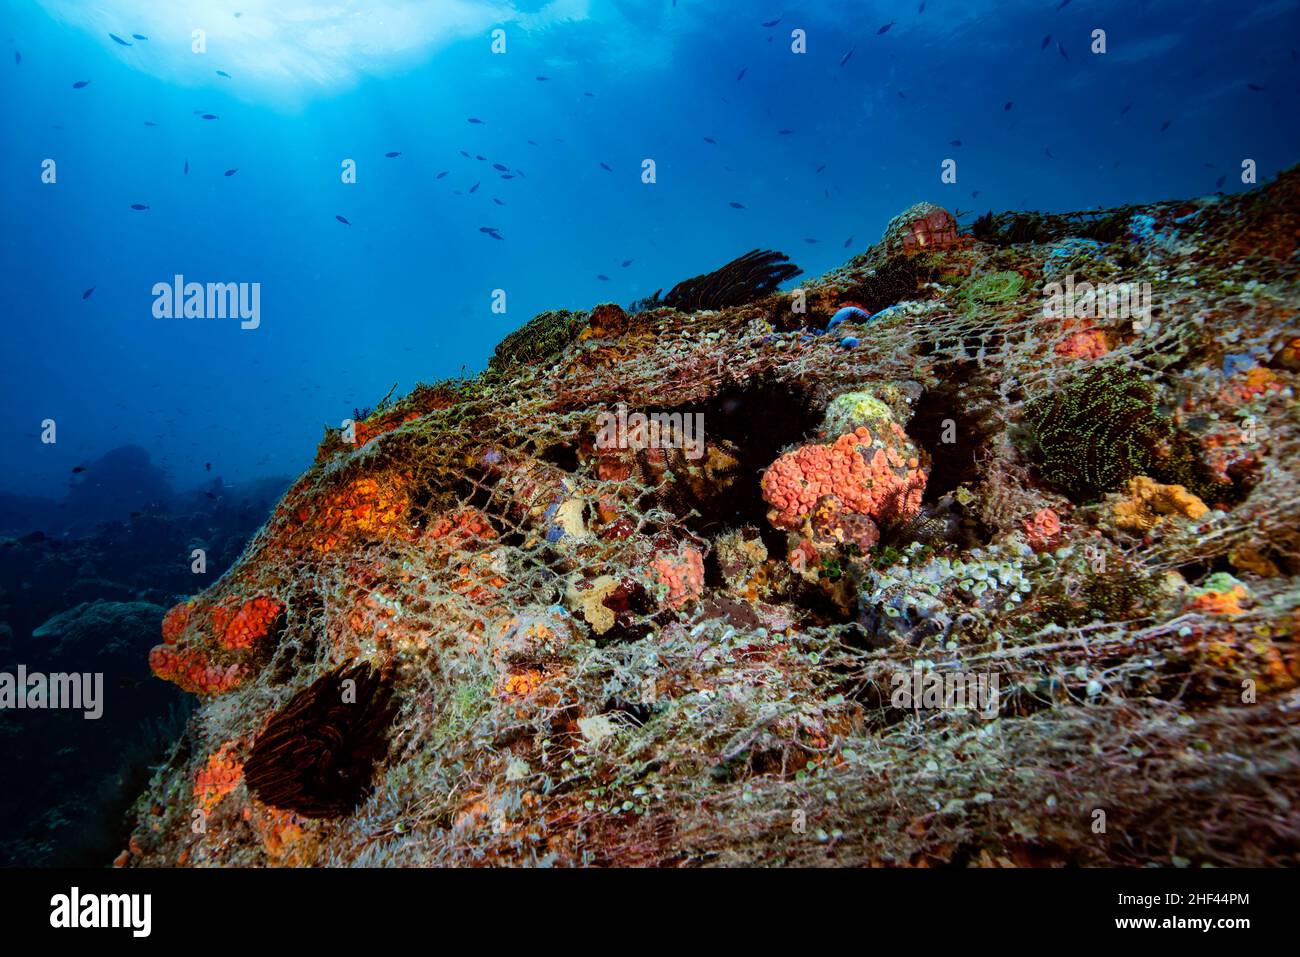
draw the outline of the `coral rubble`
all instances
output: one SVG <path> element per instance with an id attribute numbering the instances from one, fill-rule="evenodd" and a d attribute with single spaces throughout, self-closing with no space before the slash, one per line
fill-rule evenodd
<path id="1" fill-rule="evenodd" d="M 896 218 L 873 248 L 794 293 L 777 288 L 795 272 L 779 253 L 753 253 L 636 308 L 544 313 L 505 339 L 480 377 L 419 388 L 364 418 L 355 434 L 327 431 L 314 466 L 293 486 L 239 561 L 211 588 L 168 613 L 150 662 L 156 675 L 202 696 L 183 739 L 140 799 L 124 865 L 1244 865 L 1300 863 L 1300 413 L 1296 399 L 1298 170 L 1250 193 L 1074 214 L 990 213 L 966 233 L 945 209 L 922 203 Z M 1080 308 L 1044 308 L 1063 290 Z"/>

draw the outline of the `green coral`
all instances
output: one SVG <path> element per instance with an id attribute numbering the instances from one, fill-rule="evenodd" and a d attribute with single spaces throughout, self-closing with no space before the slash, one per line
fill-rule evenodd
<path id="1" fill-rule="evenodd" d="M 868 390 L 845 393 L 835 398 L 827 407 L 824 422 L 824 432 L 831 439 L 854 431 L 864 426 L 873 432 L 887 428 L 894 420 L 892 409 Z"/>
<path id="2" fill-rule="evenodd" d="M 1076 501 L 1085 501 L 1116 489 L 1131 476 L 1160 474 L 1157 464 L 1176 436 L 1172 422 L 1158 411 L 1156 390 L 1135 371 L 1127 368 L 1102 367 L 1092 370 L 1064 388 L 1027 404 L 1025 414 L 1037 451 L 1041 473 L 1046 480 Z"/>
<path id="3" fill-rule="evenodd" d="M 489 370 L 504 371 L 521 364 L 533 364 L 553 356 L 574 340 L 587 325 L 588 317 L 587 313 L 564 310 L 549 310 L 538 315 L 499 343 L 489 361 Z"/>
<path id="4" fill-rule="evenodd" d="M 1013 271 L 1001 271 L 972 277 L 960 287 L 957 293 L 957 299 L 969 308 L 977 304 L 998 304 L 1013 301 L 1021 294 L 1026 280 L 1018 273 Z"/>

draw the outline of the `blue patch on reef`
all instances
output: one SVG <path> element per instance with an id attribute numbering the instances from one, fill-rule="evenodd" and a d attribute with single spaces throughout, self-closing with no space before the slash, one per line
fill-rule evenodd
<path id="1" fill-rule="evenodd" d="M 1224 378 L 1230 378 L 1240 371 L 1248 370 L 1257 364 L 1254 355 L 1250 353 L 1229 353 L 1224 356 L 1222 364 L 1222 370 Z"/>
<path id="2" fill-rule="evenodd" d="M 1090 263 L 1101 264 L 1105 262 L 1104 246 L 1100 242 L 1085 238 L 1073 237 L 1055 243 L 1045 260 L 1042 271 L 1044 278 L 1049 280 L 1063 278 L 1065 271 L 1073 265 Z"/>
<path id="3" fill-rule="evenodd" d="M 1136 214 L 1131 218 L 1129 226 L 1131 234 L 1136 241 L 1148 241 L 1154 237 L 1156 221 L 1154 217 L 1148 214 Z"/>
<path id="4" fill-rule="evenodd" d="M 862 308 L 854 306 L 846 306 L 839 309 L 832 317 L 827 326 L 827 331 L 833 330 L 839 325 L 847 321 L 853 321 L 859 323 L 865 323 L 871 320 L 872 316 Z"/>

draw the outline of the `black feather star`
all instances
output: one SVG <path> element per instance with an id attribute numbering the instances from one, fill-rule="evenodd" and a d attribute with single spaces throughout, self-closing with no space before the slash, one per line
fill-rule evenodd
<path id="1" fill-rule="evenodd" d="M 666 306 L 680 311 L 713 310 L 745 304 L 773 293 L 781 283 L 802 273 L 801 269 L 790 261 L 785 254 L 777 251 L 756 249 L 709 273 L 678 282 L 661 300 L 656 295 L 650 306 Z"/>
<path id="2" fill-rule="evenodd" d="M 247 787 L 266 805 L 293 811 L 307 818 L 333 818 L 351 814 L 369 794 L 375 763 L 384 757 L 388 750 L 387 731 L 396 712 L 391 675 L 374 670 L 365 662 L 340 666 L 295 695 L 269 722 L 257 739 L 244 769 Z"/>

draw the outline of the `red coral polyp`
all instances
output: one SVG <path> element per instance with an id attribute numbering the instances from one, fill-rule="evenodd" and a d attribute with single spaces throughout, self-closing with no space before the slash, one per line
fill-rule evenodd
<path id="1" fill-rule="evenodd" d="M 194 801 L 205 813 L 209 813 L 217 804 L 239 784 L 243 776 L 243 765 L 234 755 L 235 744 L 231 742 L 224 745 L 216 752 L 210 755 L 204 767 L 197 773 L 193 790 Z"/>
<path id="2" fill-rule="evenodd" d="M 820 498 L 827 495 L 835 495 L 844 510 L 864 515 L 878 522 L 883 519 L 903 521 L 915 516 L 920 508 L 927 476 L 906 436 L 896 424 L 874 436 L 865 426 L 840 437 L 834 443 L 808 445 L 780 457 L 767 471 L 762 480 L 763 498 L 773 507 L 767 517 L 778 528 L 799 529 Z"/>
<path id="3" fill-rule="evenodd" d="M 162 624 L 162 636 L 166 644 L 176 644 L 181 635 L 189 625 L 193 609 L 192 603 L 187 601 L 176 605 L 165 614 Z"/>
<path id="4" fill-rule="evenodd" d="M 666 604 L 671 608 L 675 609 L 702 594 L 704 585 L 704 566 L 702 553 L 694 546 L 684 546 L 676 553 L 664 553 L 656 556 L 651 562 L 651 569 L 657 583 L 666 589 Z"/>
<path id="5" fill-rule="evenodd" d="M 179 648 L 165 644 L 154 646 L 149 655 L 149 665 L 154 674 L 161 679 L 171 682 L 185 691 L 198 694 L 215 695 L 231 690 L 239 684 L 243 676 L 241 666 L 234 664 L 223 666 L 212 663 L 206 654 L 199 650 Z"/>
<path id="6" fill-rule="evenodd" d="M 251 648 L 261 639 L 266 637 L 284 610 L 284 605 L 275 598 L 260 596 L 246 602 L 237 609 L 218 607 L 212 611 L 212 621 L 218 642 L 227 649 L 236 650 Z"/>

